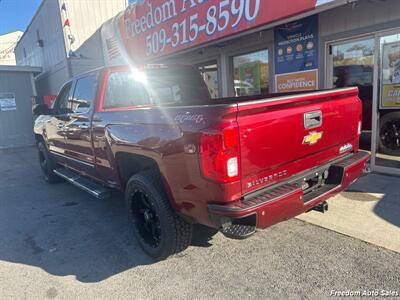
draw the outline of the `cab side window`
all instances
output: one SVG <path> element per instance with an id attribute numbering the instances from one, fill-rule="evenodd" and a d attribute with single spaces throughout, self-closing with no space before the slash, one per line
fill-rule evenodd
<path id="1" fill-rule="evenodd" d="M 86 113 L 89 111 L 96 96 L 97 86 L 98 82 L 98 78 L 97 74 L 92 74 L 85 77 L 79 78 L 76 82 L 73 97 L 69 101 L 69 108 L 72 113 Z"/>
<path id="2" fill-rule="evenodd" d="M 142 85 L 137 81 L 135 79 L 132 73 L 128 72 L 115 72 L 111 73 L 107 81 L 106 91 L 105 91 L 103 108 L 114 108 L 136 106 L 147 105 L 151 104 L 150 98 L 148 94 Z"/>
<path id="3" fill-rule="evenodd" d="M 58 95 L 54 103 L 54 105 L 53 107 L 56 114 L 60 115 L 69 113 L 68 105 L 70 96 L 70 92 L 72 85 L 72 83 L 67 83 L 62 89 Z"/>

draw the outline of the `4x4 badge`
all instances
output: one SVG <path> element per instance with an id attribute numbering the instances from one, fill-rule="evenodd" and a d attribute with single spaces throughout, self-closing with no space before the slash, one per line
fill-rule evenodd
<path id="1" fill-rule="evenodd" d="M 318 132 L 314 131 L 305 136 L 303 140 L 303 144 L 313 145 L 317 143 L 322 137 L 323 136 L 323 132 Z"/>

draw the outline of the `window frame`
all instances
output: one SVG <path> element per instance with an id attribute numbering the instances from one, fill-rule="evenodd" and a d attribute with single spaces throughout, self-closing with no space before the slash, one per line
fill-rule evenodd
<path id="1" fill-rule="evenodd" d="M 108 108 L 104 106 L 105 96 L 109 78 L 111 74 L 116 73 L 121 73 L 130 72 L 131 68 L 128 66 L 117 66 L 113 67 L 107 68 L 103 71 L 101 84 L 99 90 L 100 91 L 97 104 L 96 105 L 96 112 L 100 113 L 105 112 L 121 111 L 126 110 L 143 109 L 143 110 L 160 107 L 162 105 L 155 103 L 151 103 L 144 105 L 133 105 L 121 107 L 114 107 Z M 204 82 L 204 87 L 207 88 L 205 84 Z M 190 106 L 189 104 L 185 106 Z"/>
<path id="2" fill-rule="evenodd" d="M 68 109 L 68 106 L 69 98 L 71 98 L 71 93 L 74 83 L 73 85 L 73 81 L 69 81 L 63 85 L 58 94 L 53 104 L 52 108 L 55 113 L 55 115 L 65 115 L 69 113 L 67 112 L 60 113 L 60 109 L 59 105 L 58 105 L 61 93 L 63 93 L 65 89 L 69 88 L 69 90 L 67 96 L 67 106 L 64 108 Z"/>
<path id="3" fill-rule="evenodd" d="M 96 85 L 93 99 L 91 102 L 89 107 L 87 111 L 83 112 L 74 112 L 71 107 L 69 107 L 71 115 L 72 114 L 80 115 L 83 114 L 90 114 L 95 106 L 95 103 L 97 98 L 100 80 L 100 76 L 99 72 L 91 72 L 82 75 L 74 79 L 73 86 L 73 90 L 71 94 L 70 92 L 70 98 L 74 99 L 75 95 L 75 94 L 79 80 L 81 80 L 91 76 L 94 76 L 96 81 Z M 71 103 L 73 102 L 68 101 Z"/>
<path id="4" fill-rule="evenodd" d="M 216 98 L 212 98 L 211 96 L 211 100 L 219 99 L 222 98 L 222 83 L 221 76 L 222 72 L 220 66 L 220 58 L 218 57 L 214 57 L 216 58 L 207 59 L 193 65 L 196 69 L 199 69 L 200 67 L 204 67 L 208 65 L 214 65 L 214 63 L 217 67 L 216 68 L 218 84 L 218 97 Z"/>
<path id="5" fill-rule="evenodd" d="M 109 108 L 105 107 L 105 97 L 108 83 L 109 79 L 110 76 L 115 73 L 126 73 L 130 71 L 129 67 L 121 66 L 123 67 L 117 67 L 117 68 L 105 71 L 103 79 L 103 85 L 101 89 L 101 93 L 97 109 L 98 112 L 107 112 L 137 109 L 145 109 L 152 108 L 156 106 L 155 104 L 137 105 L 123 106 L 115 107 L 111 107 Z"/>
<path id="6" fill-rule="evenodd" d="M 106 107 L 106 98 L 107 90 L 109 83 L 110 77 L 114 74 L 125 74 L 123 73 L 129 74 L 130 72 L 130 70 L 125 70 L 127 71 L 122 71 L 110 72 L 107 77 L 105 83 L 104 93 L 103 100 L 103 109 L 107 111 L 109 110 L 122 109 L 127 109 L 132 108 L 143 107 L 154 106 L 154 104 L 150 103 L 150 99 L 148 104 L 139 104 L 124 106 L 120 106 Z M 144 89 L 144 87 L 140 87 L 143 89 Z"/>

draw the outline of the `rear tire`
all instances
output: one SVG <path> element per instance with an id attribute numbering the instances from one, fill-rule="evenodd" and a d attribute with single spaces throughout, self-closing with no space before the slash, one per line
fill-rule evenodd
<path id="1" fill-rule="evenodd" d="M 39 161 L 42 172 L 44 176 L 45 181 L 52 184 L 60 181 L 60 178 L 52 171 L 57 168 L 57 164 L 54 161 L 50 155 L 44 142 L 45 141 L 40 141 L 37 145 L 38 151 Z"/>
<path id="2" fill-rule="evenodd" d="M 134 231 L 142 248 L 148 255 L 157 260 L 162 260 L 166 259 L 170 256 L 185 250 L 190 245 L 192 238 L 192 225 L 187 222 L 175 213 L 164 190 L 163 185 L 158 172 L 150 170 L 142 172 L 131 177 L 127 183 L 125 195 L 125 201 L 134 226 Z"/>
<path id="3" fill-rule="evenodd" d="M 383 116 L 380 121 L 379 142 L 379 148 L 382 153 L 393 156 L 400 156 L 400 112 L 392 112 Z"/>

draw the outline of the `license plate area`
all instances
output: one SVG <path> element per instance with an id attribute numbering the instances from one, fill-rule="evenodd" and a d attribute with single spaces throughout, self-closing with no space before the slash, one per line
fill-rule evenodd
<path id="1" fill-rule="evenodd" d="M 305 203 L 312 200 L 320 195 L 330 191 L 338 186 L 342 182 L 343 174 L 343 167 L 340 167 L 333 165 L 308 174 L 297 181 L 298 186 L 302 188 L 304 197 L 303 199 Z"/>
<path id="2" fill-rule="evenodd" d="M 298 185 L 301 186 L 304 195 L 305 195 L 312 192 L 317 190 L 325 185 L 328 179 L 330 174 L 329 169 L 325 169 L 303 177 L 301 181 L 298 182 Z"/>

